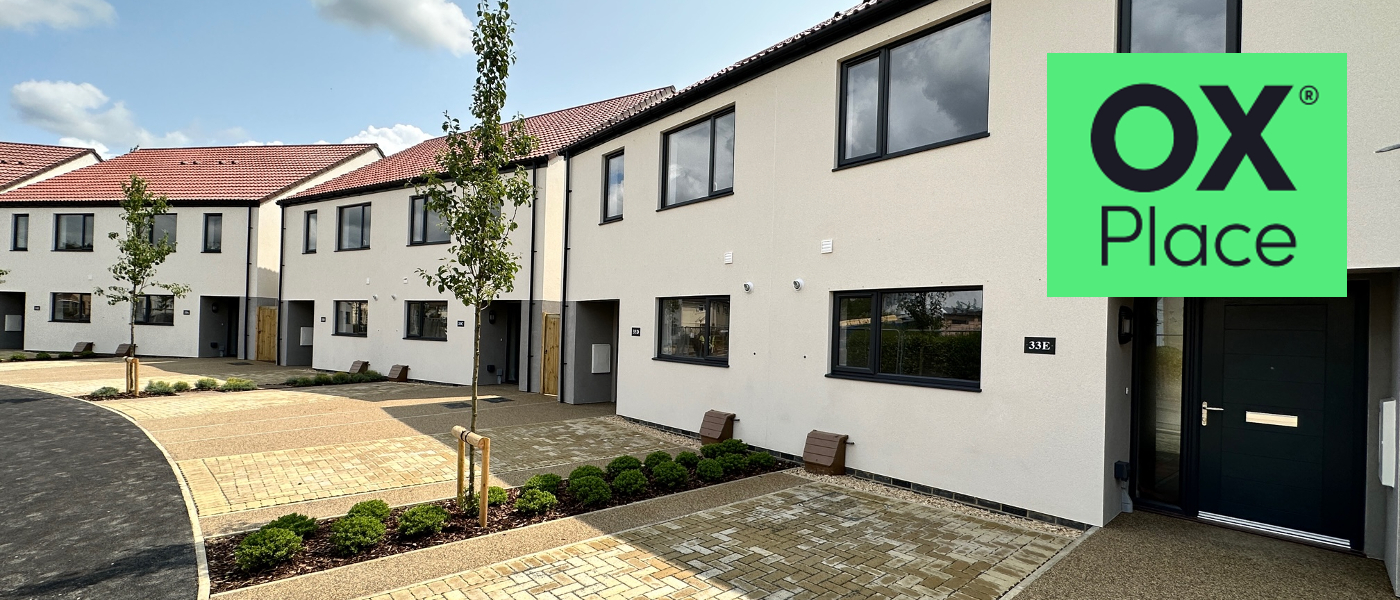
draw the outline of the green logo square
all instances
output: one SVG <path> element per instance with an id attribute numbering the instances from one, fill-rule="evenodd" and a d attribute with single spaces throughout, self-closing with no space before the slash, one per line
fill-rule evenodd
<path id="1" fill-rule="evenodd" d="M 1346 54 L 1049 54 L 1048 63 L 1047 295 L 1052 296 L 1340 297 L 1346 295 L 1347 237 L 1346 114 Z"/>

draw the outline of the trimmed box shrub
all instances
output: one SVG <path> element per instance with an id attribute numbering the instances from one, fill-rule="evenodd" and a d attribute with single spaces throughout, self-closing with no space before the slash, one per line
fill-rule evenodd
<path id="1" fill-rule="evenodd" d="M 747 455 L 735 454 L 725 454 L 720 456 L 717 460 L 726 474 L 740 474 L 748 470 L 748 466 Z"/>
<path id="2" fill-rule="evenodd" d="M 557 506 L 558 502 L 557 497 L 552 493 L 539 489 L 532 488 L 524 491 L 515 502 L 515 510 L 523 515 L 531 516 L 545 513 Z M 602 479 L 592 478 L 598 481 Z"/>
<path id="3" fill-rule="evenodd" d="M 23 353 L 12 353 L 9 358 L 10 361 L 15 362 L 20 362 L 28 360 L 28 356 Z"/>
<path id="4" fill-rule="evenodd" d="M 70 352 L 60 352 L 58 356 L 61 359 L 72 359 L 74 356 L 74 354 Z"/>
<path id="5" fill-rule="evenodd" d="M 700 460 L 700 456 L 699 456 L 693 452 L 684 451 L 679 453 L 675 457 L 674 462 L 688 469 L 694 469 Z"/>
<path id="6" fill-rule="evenodd" d="M 143 393 L 150 395 L 174 395 L 175 392 L 169 383 L 164 381 L 158 381 L 154 380 L 148 382 L 147 386 L 144 388 Z"/>
<path id="7" fill-rule="evenodd" d="M 636 470 L 642 468 L 642 462 L 636 458 L 628 455 L 623 455 L 612 460 L 607 466 L 607 474 L 609 478 L 615 477 L 621 473 L 628 470 Z"/>
<path id="8" fill-rule="evenodd" d="M 643 463 L 647 470 L 649 471 L 653 470 L 656 466 L 664 462 L 670 462 L 673 460 L 670 454 L 664 451 L 656 451 L 647 455 Z"/>
<path id="9" fill-rule="evenodd" d="M 310 387 L 315 385 L 314 378 L 304 376 L 302 377 L 294 377 L 289 380 L 289 385 L 296 387 Z"/>
<path id="10" fill-rule="evenodd" d="M 386 530 L 384 523 L 380 520 L 369 516 L 348 516 L 335 522 L 331 529 L 330 543 L 337 552 L 343 555 L 354 555 L 381 542 Z"/>
<path id="11" fill-rule="evenodd" d="M 608 484 L 603 478 L 595 476 L 588 476 L 577 479 L 571 478 L 569 484 L 569 492 L 574 499 L 586 506 L 590 506 L 604 504 L 611 500 L 612 494 Z"/>
<path id="12" fill-rule="evenodd" d="M 317 530 L 317 522 L 313 518 L 297 513 L 291 513 L 280 517 L 270 522 L 261 528 L 263 530 L 274 528 L 285 529 L 291 531 L 303 539 Z"/>
<path id="13" fill-rule="evenodd" d="M 53 358 L 52 355 L 47 352 L 41 352 L 43 351 L 35 353 L 35 360 L 49 360 Z"/>
<path id="14" fill-rule="evenodd" d="M 96 355 L 95 351 L 89 350 L 85 350 L 80 353 L 80 357 L 85 358 L 92 357 Z"/>
<path id="15" fill-rule="evenodd" d="M 614 479 L 611 484 L 612 490 L 616 495 L 626 497 L 635 496 L 645 492 L 648 484 L 646 477 L 640 470 L 633 469 L 621 472 Z"/>
<path id="16" fill-rule="evenodd" d="M 105 386 L 96 390 L 90 394 L 92 397 L 99 398 L 107 398 L 114 397 L 121 393 L 119 389 L 109 386 Z"/>
<path id="17" fill-rule="evenodd" d="M 605 472 L 598 467 L 591 465 L 582 465 L 571 472 L 568 478 L 570 482 L 586 477 L 592 477 L 605 478 Z"/>
<path id="18" fill-rule="evenodd" d="M 173 383 L 171 387 L 175 392 L 179 393 L 186 392 L 190 391 L 191 387 L 187 382 L 182 381 L 178 381 Z"/>
<path id="19" fill-rule="evenodd" d="M 302 538 L 290 530 L 281 528 L 264 528 L 245 537 L 234 551 L 235 564 L 242 571 L 253 571 L 272 567 L 289 559 L 301 549 Z"/>
<path id="20" fill-rule="evenodd" d="M 216 390 L 219 386 L 217 380 L 210 378 L 201 378 L 196 381 L 195 386 L 196 390 Z"/>
<path id="21" fill-rule="evenodd" d="M 368 370 L 363 374 L 371 381 L 382 381 L 387 379 L 387 377 L 374 370 Z"/>
<path id="22" fill-rule="evenodd" d="M 257 385 L 253 381 L 246 379 L 231 377 L 224 384 L 219 387 L 219 391 L 228 392 L 249 391 L 257 389 Z"/>
<path id="23" fill-rule="evenodd" d="M 371 381 L 367 374 L 361 373 L 355 373 L 350 375 L 350 382 L 358 384 L 359 383 L 366 383 Z"/>
<path id="24" fill-rule="evenodd" d="M 360 502 L 354 505 L 347 513 L 347 517 L 366 516 L 381 521 L 385 520 L 390 515 L 391 509 L 387 503 L 378 499 L 373 499 Z"/>
<path id="25" fill-rule="evenodd" d="M 652 471 L 652 483 L 663 490 L 672 490 L 683 486 L 689 481 L 690 475 L 689 471 L 683 466 L 676 462 L 667 462 L 656 466 Z"/>
<path id="26" fill-rule="evenodd" d="M 449 516 L 448 511 L 440 506 L 428 504 L 413 507 L 407 510 L 398 519 L 398 533 L 406 537 L 413 537 L 430 534 L 435 534 L 441 531 Z"/>
<path id="27" fill-rule="evenodd" d="M 703 459 L 697 464 L 696 471 L 697 476 L 706 481 L 711 482 L 716 482 L 722 480 L 724 475 L 724 469 L 717 459 Z"/>
<path id="28" fill-rule="evenodd" d="M 313 381 L 315 385 L 329 385 L 333 383 L 333 379 L 332 376 L 326 373 L 318 373 L 313 377 Z"/>
<path id="29" fill-rule="evenodd" d="M 509 498 L 506 490 L 498 486 L 490 486 L 488 489 L 488 506 L 495 506 L 505 504 Z"/>
<path id="30" fill-rule="evenodd" d="M 337 372 L 329 376 L 334 384 L 347 384 L 351 382 L 351 374 L 344 372 Z"/>
<path id="31" fill-rule="evenodd" d="M 718 458 L 726 454 L 747 454 L 749 451 L 747 445 L 741 440 L 736 438 L 732 438 L 715 444 L 709 444 L 701 447 L 701 454 L 706 458 Z"/>
<path id="32" fill-rule="evenodd" d="M 773 468 L 776 464 L 776 458 L 772 455 L 766 452 L 754 452 L 745 457 L 748 463 L 748 467 L 752 470 L 764 470 Z"/>
<path id="33" fill-rule="evenodd" d="M 536 489 L 557 495 L 559 487 L 562 482 L 562 478 L 556 474 L 548 473 L 543 473 L 531 477 L 522 487 L 522 492 L 532 489 Z"/>

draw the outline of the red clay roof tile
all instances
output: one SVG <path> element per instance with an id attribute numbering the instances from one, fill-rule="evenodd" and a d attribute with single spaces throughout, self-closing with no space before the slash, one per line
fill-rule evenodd
<path id="1" fill-rule="evenodd" d="M 37 176 L 49 170 L 88 154 L 98 158 L 94 150 L 87 148 L 81 148 L 8 142 L 0 142 L 0 189 L 6 188 Z"/>

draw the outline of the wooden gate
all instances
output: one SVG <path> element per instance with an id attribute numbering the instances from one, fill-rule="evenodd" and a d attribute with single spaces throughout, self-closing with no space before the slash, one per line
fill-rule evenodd
<path id="1" fill-rule="evenodd" d="M 276 362 L 276 346 L 278 329 L 277 325 L 278 311 L 276 307 L 266 306 L 258 307 L 257 318 L 256 343 L 256 356 L 254 360 Z"/>
<path id="2" fill-rule="evenodd" d="M 560 314 L 545 313 L 543 319 L 544 325 L 542 343 L 543 347 L 542 374 L 542 393 L 548 395 L 559 395 L 560 341 Z"/>

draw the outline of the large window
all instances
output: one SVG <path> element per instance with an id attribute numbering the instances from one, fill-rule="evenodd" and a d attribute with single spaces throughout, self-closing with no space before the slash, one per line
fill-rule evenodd
<path id="1" fill-rule="evenodd" d="M 140 297 L 136 305 L 135 323 L 142 325 L 173 325 L 174 315 L 174 295 L 145 295 Z"/>
<path id="2" fill-rule="evenodd" d="M 603 211 L 602 220 L 604 223 L 622 219 L 623 213 L 624 154 L 622 150 L 604 157 L 604 176 Z"/>
<path id="3" fill-rule="evenodd" d="M 921 289 L 843 292 L 834 295 L 831 376 L 978 390 L 980 380 L 983 291 L 979 288 L 933 288 Z"/>
<path id="4" fill-rule="evenodd" d="M 659 300 L 658 344 L 657 355 L 658 359 L 718 365 L 726 365 L 729 353 L 729 327 L 730 301 L 728 296 L 711 297 L 665 298 Z"/>
<path id="5" fill-rule="evenodd" d="M 987 136 L 988 127 L 991 12 L 983 10 L 913 39 L 899 42 L 842 64 L 839 164 L 844 165 L 924 150 Z"/>
<path id="6" fill-rule="evenodd" d="M 163 241 L 172 246 L 176 246 L 177 240 L 176 234 L 177 220 L 176 215 L 170 214 L 160 214 L 154 215 L 151 229 L 148 233 L 148 241 L 154 245 Z"/>
<path id="7" fill-rule="evenodd" d="M 712 198 L 732 192 L 734 180 L 735 113 L 730 110 L 665 134 L 663 141 L 663 162 L 666 170 L 663 185 L 661 208 Z"/>
<path id="8" fill-rule="evenodd" d="M 1240 51 L 1240 0 L 1119 0 L 1120 15 L 1119 30 L 1119 51 L 1137 53 L 1219 53 Z"/>
<path id="9" fill-rule="evenodd" d="M 91 293 L 54 293 L 52 297 L 51 312 L 51 320 L 59 322 L 79 322 L 86 323 L 91 321 Z"/>
<path id="10" fill-rule="evenodd" d="M 305 217 L 303 230 L 304 236 L 303 253 L 316 253 L 317 249 L 317 211 L 312 210 L 305 213 Z"/>
<path id="11" fill-rule="evenodd" d="M 449 242 L 449 236 L 439 214 L 425 207 L 425 197 L 415 197 L 411 199 L 410 232 L 410 245 L 437 244 Z M 366 206 L 364 220 L 366 233 L 368 230 L 368 208 Z M 368 243 L 368 239 L 366 234 L 366 246 Z"/>
<path id="12" fill-rule="evenodd" d="M 204 235 L 203 252 L 208 253 L 220 253 L 222 248 L 222 214 L 209 213 L 204 215 Z"/>
<path id="13" fill-rule="evenodd" d="M 367 336 L 367 301 L 335 301 L 335 330 L 333 334 L 347 336 Z"/>
<path id="14" fill-rule="evenodd" d="M 407 321 L 405 338 L 409 339 L 436 340 L 446 341 L 447 337 L 447 301 L 407 301 L 406 306 Z"/>
<path id="15" fill-rule="evenodd" d="M 17 214 L 13 216 L 12 223 L 11 250 L 18 251 L 28 251 L 29 214 Z"/>
<path id="16" fill-rule="evenodd" d="M 55 235 L 54 250 L 61 251 L 93 251 L 93 238 L 94 218 L 93 214 L 60 214 L 55 216 Z"/>
<path id="17" fill-rule="evenodd" d="M 366 203 L 357 205 L 341 207 L 338 210 L 338 250 L 353 250 L 368 249 L 370 245 L 370 205 Z"/>

